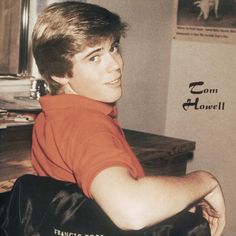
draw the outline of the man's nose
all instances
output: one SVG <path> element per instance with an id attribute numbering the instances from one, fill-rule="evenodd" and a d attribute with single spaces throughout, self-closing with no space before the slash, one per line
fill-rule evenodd
<path id="1" fill-rule="evenodd" d="M 118 55 L 113 55 L 110 53 L 108 53 L 107 56 L 107 71 L 110 72 L 121 69 L 122 65 L 122 60 L 120 56 Z"/>

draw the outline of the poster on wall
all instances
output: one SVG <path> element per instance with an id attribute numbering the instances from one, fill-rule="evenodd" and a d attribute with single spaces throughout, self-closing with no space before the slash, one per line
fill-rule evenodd
<path id="1" fill-rule="evenodd" d="M 176 0 L 176 12 L 177 12 L 174 25 L 175 27 L 174 34 L 173 38 L 178 40 L 201 41 L 205 42 L 222 43 L 236 43 L 236 0 Z"/>

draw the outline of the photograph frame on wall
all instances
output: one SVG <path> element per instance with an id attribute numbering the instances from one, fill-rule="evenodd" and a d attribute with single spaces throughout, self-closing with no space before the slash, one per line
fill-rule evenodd
<path id="1" fill-rule="evenodd" d="M 236 0 L 175 0 L 175 4 L 176 16 L 174 24 L 174 28 L 173 39 L 182 40 L 195 41 L 199 41 L 213 43 L 236 43 Z"/>

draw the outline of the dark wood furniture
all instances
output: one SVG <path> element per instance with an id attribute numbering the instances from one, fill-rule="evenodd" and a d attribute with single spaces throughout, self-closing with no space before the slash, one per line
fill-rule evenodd
<path id="1" fill-rule="evenodd" d="M 182 175 L 186 173 L 186 168 L 187 162 L 193 155 L 193 151 L 195 147 L 195 142 L 184 140 L 136 131 L 128 130 L 124 130 L 127 139 L 132 148 L 139 159 L 147 175 Z M 24 174 L 30 173 L 34 173 L 30 160 L 31 138 L 33 124 L 20 124 L 10 123 L 5 126 L 0 125 L 0 188 L 2 183 L 13 180 Z"/>
<path id="2" fill-rule="evenodd" d="M 5 180 L 14 179 L 18 177 L 24 173 L 34 173 L 33 169 L 30 162 L 31 142 L 31 137 L 33 124 L 23 124 L 15 125 L 9 124 L 11 125 L 4 128 L 0 128 L 0 182 Z"/>
<path id="3" fill-rule="evenodd" d="M 186 140 L 180 139 L 159 135 L 129 130 L 124 130 L 125 135 L 128 141 L 136 155 L 139 159 L 147 175 L 168 175 L 177 176 L 184 175 L 186 172 L 187 161 L 193 157 L 193 152 L 195 148 L 195 142 Z"/>

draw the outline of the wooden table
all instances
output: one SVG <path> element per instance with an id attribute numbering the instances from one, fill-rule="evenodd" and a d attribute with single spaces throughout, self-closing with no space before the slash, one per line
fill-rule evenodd
<path id="1" fill-rule="evenodd" d="M 192 158 L 195 147 L 195 142 L 190 141 L 141 132 L 129 130 L 124 130 L 127 139 L 141 163 L 147 175 L 182 175 L 186 173 L 186 169 L 187 161 Z M 10 186 L 16 178 L 24 174 L 31 173 L 35 173 L 31 165 L 30 159 L 31 145 L 31 138 L 33 125 L 32 123 L 20 124 L 15 124 L 14 122 L 0 127 L 0 190 L 2 184 L 10 181 Z"/>
<path id="2" fill-rule="evenodd" d="M 124 130 L 125 135 L 128 141 L 136 155 L 140 161 L 147 175 L 170 175 L 175 176 L 184 175 L 186 172 L 187 161 L 193 157 L 193 152 L 195 148 L 195 142 L 186 140 L 169 137 L 153 134 L 136 131 L 128 130 Z"/>
<path id="3" fill-rule="evenodd" d="M 8 189 L 12 184 L 16 178 L 26 173 L 34 174 L 35 173 L 31 165 L 30 159 L 31 147 L 31 137 L 33 124 L 15 124 L 10 122 L 7 126 L 0 126 L 0 193 L 2 189 Z"/>

